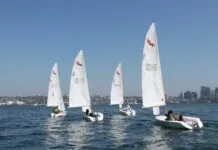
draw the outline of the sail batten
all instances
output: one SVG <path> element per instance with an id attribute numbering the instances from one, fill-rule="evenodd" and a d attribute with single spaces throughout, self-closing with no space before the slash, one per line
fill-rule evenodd
<path id="1" fill-rule="evenodd" d="M 143 107 L 154 107 L 161 106 L 165 105 L 165 96 L 164 92 L 162 75 L 160 62 L 158 44 L 156 33 L 155 25 L 156 24 L 152 23 L 146 35 L 145 39 L 145 43 L 143 51 L 142 70 L 142 93 L 143 103 Z"/>
<path id="2" fill-rule="evenodd" d="M 86 73 L 85 62 L 82 49 L 80 51 L 76 57 L 76 58 L 73 65 L 71 79 L 70 83 L 69 100 L 69 107 L 85 107 L 90 108 L 90 97 L 89 93 L 87 77 Z"/>

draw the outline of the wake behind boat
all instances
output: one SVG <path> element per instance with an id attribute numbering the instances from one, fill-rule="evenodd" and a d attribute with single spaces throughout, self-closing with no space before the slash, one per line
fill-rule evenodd
<path id="1" fill-rule="evenodd" d="M 111 93 L 110 100 L 111 98 L 111 105 L 118 104 L 119 104 L 119 110 L 122 115 L 133 116 L 135 116 L 135 110 L 131 109 L 132 108 L 128 105 L 127 107 L 123 107 L 124 103 L 123 92 L 123 84 L 122 73 L 122 69 L 121 62 L 117 67 L 114 74 L 112 82 Z"/>
<path id="2" fill-rule="evenodd" d="M 64 116 L 66 115 L 65 106 L 63 100 L 62 94 L 61 92 L 59 79 L 58 68 L 57 63 L 55 63 L 52 69 L 50 77 L 49 86 L 47 102 L 47 106 L 51 106 L 56 108 L 53 108 L 53 112 L 51 113 L 51 117 L 59 117 Z"/>
<path id="3" fill-rule="evenodd" d="M 103 119 L 103 114 L 99 112 L 92 112 L 88 84 L 86 72 L 85 63 L 83 53 L 83 51 L 81 50 L 76 57 L 72 70 L 71 80 L 70 84 L 69 99 L 69 106 L 70 108 L 77 107 L 82 107 L 82 112 L 84 112 L 85 118 L 91 121 L 102 121 Z"/>
<path id="4" fill-rule="evenodd" d="M 143 107 L 146 108 L 152 107 L 153 109 L 153 114 L 157 116 L 155 118 L 157 122 L 157 123 L 163 126 L 168 127 L 175 128 L 188 129 L 192 129 L 201 128 L 204 126 L 199 118 L 184 116 L 181 117 L 184 119 L 178 120 L 167 120 L 167 116 L 162 116 L 158 115 L 160 114 L 159 106 L 163 106 L 166 105 L 165 98 L 163 83 L 162 74 L 159 55 L 158 44 L 156 33 L 155 25 L 156 24 L 152 23 L 146 35 L 144 48 L 143 52 L 142 69 L 142 91 Z"/>

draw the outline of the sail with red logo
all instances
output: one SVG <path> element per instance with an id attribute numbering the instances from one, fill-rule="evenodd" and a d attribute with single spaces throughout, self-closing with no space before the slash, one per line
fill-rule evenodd
<path id="1" fill-rule="evenodd" d="M 131 116 L 135 116 L 135 110 L 131 109 L 132 108 L 128 105 L 127 107 L 124 107 L 124 103 L 123 88 L 123 80 L 122 67 L 120 62 L 116 68 L 112 81 L 111 89 L 110 100 L 110 104 L 113 105 L 118 104 L 120 109 L 119 110 L 122 115 Z"/>
<path id="2" fill-rule="evenodd" d="M 156 122 L 160 125 L 167 127 L 173 128 L 188 129 L 202 128 L 203 127 L 203 123 L 201 122 L 200 118 L 185 116 L 171 114 L 167 113 L 166 115 L 160 115 L 160 111 L 159 107 L 162 106 L 166 105 L 165 98 L 163 83 L 161 68 L 159 54 L 158 44 L 156 32 L 155 25 L 156 24 L 152 23 L 146 35 L 145 43 L 143 51 L 142 68 L 142 97 L 143 107 L 145 108 L 152 107 L 153 109 L 153 115 L 155 115 Z"/>
<path id="3" fill-rule="evenodd" d="M 71 108 L 78 107 L 82 107 L 82 112 L 86 113 L 85 114 L 85 118 L 86 118 L 91 121 L 102 121 L 103 119 L 103 114 L 98 112 L 92 112 L 91 105 L 90 96 L 89 92 L 87 76 L 86 72 L 85 63 L 83 52 L 81 49 L 75 59 L 72 70 L 71 81 L 70 81 L 69 100 L 69 107 Z"/>
<path id="4" fill-rule="evenodd" d="M 58 67 L 57 63 L 55 63 L 52 69 L 49 82 L 49 87 L 48 91 L 47 104 L 48 107 L 57 107 L 60 113 L 55 113 L 57 114 L 51 113 L 51 117 L 57 117 L 66 115 L 64 101 L 63 103 L 63 99 L 60 86 L 59 76 L 58 71 Z"/>
<path id="5" fill-rule="evenodd" d="M 72 74 L 71 78 L 69 96 L 69 107 L 86 107 L 90 108 L 90 97 L 88 87 L 88 85 L 86 71 L 84 60 L 83 52 L 84 51 L 80 50 L 74 62 L 72 70 Z"/>
<path id="6" fill-rule="evenodd" d="M 158 43 L 156 33 L 155 25 L 156 24 L 152 23 L 146 35 L 144 48 L 143 53 L 144 59 L 143 57 L 142 68 L 142 91 L 143 103 L 143 107 L 156 107 L 154 112 L 158 112 L 158 106 L 162 106 L 165 105 L 165 97 L 163 85 L 161 68 L 159 54 Z"/>
<path id="7" fill-rule="evenodd" d="M 114 73 L 113 80 L 111 87 L 111 95 L 110 97 L 111 101 L 110 101 L 112 105 L 117 104 L 119 104 L 119 106 L 121 109 L 124 102 L 123 93 L 123 87 L 122 74 L 122 70 L 121 63 L 119 63 Z"/>

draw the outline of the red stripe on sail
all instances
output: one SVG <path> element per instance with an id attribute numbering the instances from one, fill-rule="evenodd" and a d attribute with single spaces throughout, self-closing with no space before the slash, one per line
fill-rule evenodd
<path id="1" fill-rule="evenodd" d="M 78 61 L 76 61 L 76 64 L 80 66 L 82 66 L 82 64 Z"/>
<path id="2" fill-rule="evenodd" d="M 154 47 L 154 43 L 152 43 L 152 42 L 148 37 L 147 40 L 148 45 L 151 45 L 149 46 Z"/>

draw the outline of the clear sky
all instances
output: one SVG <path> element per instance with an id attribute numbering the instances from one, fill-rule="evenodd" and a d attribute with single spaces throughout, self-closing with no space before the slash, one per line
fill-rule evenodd
<path id="1" fill-rule="evenodd" d="M 109 95 L 113 73 L 116 65 L 122 61 L 124 80 L 124 95 L 141 95 L 141 65 L 145 34 L 153 21 L 156 23 L 165 90 L 168 95 L 178 95 L 180 91 L 188 90 L 199 91 L 201 85 L 207 85 L 213 88 L 218 85 L 218 0 L 184 0 L 180 1 L 170 0 L 165 1 L 163 0 L 110 0 L 106 1 L 100 0 L 67 0 L 63 1 L 59 0 L 16 0 L 18 1 L 0 0 L 0 68 L 1 72 L 0 85 L 0 95 L 18 95 L 22 96 L 40 94 L 46 95 L 47 93 L 50 72 L 54 62 L 58 61 L 61 86 L 63 93 L 68 93 L 69 87 L 72 64 L 79 49 L 83 49 L 85 57 L 89 86 L 91 94 Z"/>

